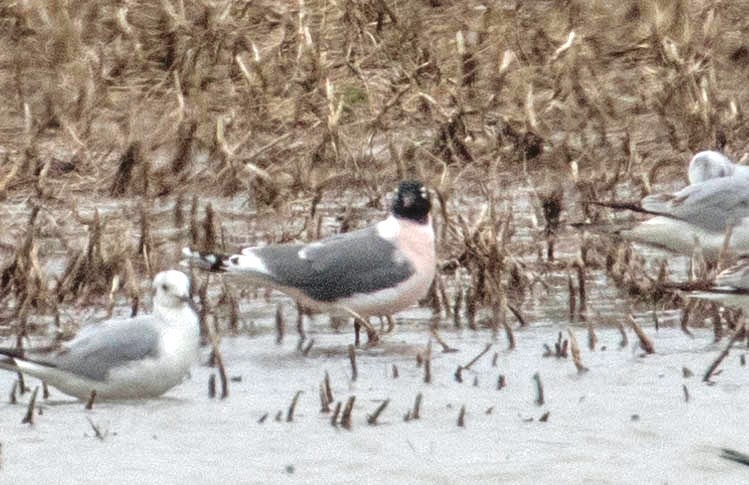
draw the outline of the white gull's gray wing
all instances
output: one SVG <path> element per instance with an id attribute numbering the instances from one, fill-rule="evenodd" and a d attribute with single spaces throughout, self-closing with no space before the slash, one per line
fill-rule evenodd
<path id="1" fill-rule="evenodd" d="M 715 178 L 696 184 L 688 186 L 674 193 L 650 195 L 642 200 L 642 208 L 649 212 L 679 219 L 709 231 L 724 231 L 727 225 L 737 223 L 740 219 L 749 216 L 749 177 L 741 175 L 736 175 L 729 177 Z"/>
<path id="2" fill-rule="evenodd" d="M 111 320 L 94 327 L 72 341 L 62 351 L 50 356 L 27 356 L 29 360 L 53 367 L 97 381 L 104 381 L 112 369 L 141 359 L 158 357 L 160 349 L 160 333 L 157 326 L 161 323 L 154 315 L 144 315 L 125 320 Z"/>
<path id="3" fill-rule="evenodd" d="M 264 268 L 267 280 L 277 285 L 294 288 L 317 301 L 330 302 L 359 293 L 368 293 L 395 286 L 413 275 L 414 268 L 393 243 L 378 234 L 375 226 L 352 232 L 338 235 L 305 245 L 301 244 L 247 248 L 241 254 L 225 258 L 223 270 L 240 272 L 244 269 L 255 272 L 258 258 Z"/>

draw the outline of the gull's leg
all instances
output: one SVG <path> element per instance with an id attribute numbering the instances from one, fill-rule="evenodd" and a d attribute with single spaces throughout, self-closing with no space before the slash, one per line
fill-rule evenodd
<path id="1" fill-rule="evenodd" d="M 366 328 L 368 338 L 367 345 L 370 346 L 376 345 L 379 341 L 379 335 L 377 332 L 368 320 L 364 318 L 356 312 L 346 307 L 341 308 L 354 318 L 355 338 L 355 344 L 359 346 L 359 334 L 360 328 L 362 325 Z"/>
<path id="2" fill-rule="evenodd" d="M 430 333 L 442 347 L 442 353 L 457 352 L 458 350 L 451 347 L 443 340 L 438 331 L 438 316 L 434 316 L 432 320 L 430 327 Z"/>
<path id="3" fill-rule="evenodd" d="M 387 328 L 384 333 L 389 333 L 393 331 L 395 327 L 395 323 L 394 319 L 392 315 L 386 315 L 387 325 L 388 323 Z"/>

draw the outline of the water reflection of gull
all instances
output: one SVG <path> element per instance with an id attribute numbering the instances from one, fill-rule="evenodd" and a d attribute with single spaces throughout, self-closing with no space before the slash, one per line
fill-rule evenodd
<path id="1" fill-rule="evenodd" d="M 27 374 L 38 378 L 67 394 L 83 400 L 89 399 L 92 391 L 96 390 L 96 399 L 133 399 L 159 396 L 181 382 L 197 358 L 199 342 L 199 330 L 198 319 L 190 304 L 189 295 L 189 281 L 186 274 L 171 270 L 157 274 L 153 281 L 154 297 L 153 314 L 121 319 L 113 319 L 83 328 L 76 337 L 61 349 L 51 353 L 31 352 L 22 353 L 16 350 L 0 350 L 0 368 Z"/>
<path id="2" fill-rule="evenodd" d="M 710 179 L 690 185 L 676 192 L 652 195 L 644 198 L 636 210 L 655 216 L 628 230 L 621 231 L 621 235 L 628 239 L 661 247 L 684 254 L 692 254 L 696 244 L 700 245 L 706 258 L 710 260 L 716 260 L 723 246 L 728 228 L 732 228 L 729 249 L 729 253 L 738 254 L 749 252 L 749 192 L 749 175 L 742 172 L 730 176 Z"/>
<path id="3" fill-rule="evenodd" d="M 429 213 L 431 205 L 427 189 L 420 182 L 403 182 L 399 185 L 390 217 L 374 225 L 363 229 L 326 238 L 309 244 L 299 243 L 247 248 L 235 255 L 205 254 L 184 247 L 183 256 L 186 261 L 206 270 L 234 273 L 255 284 L 273 287 L 289 295 L 307 307 L 324 312 L 354 316 L 368 327 L 370 339 L 377 339 L 376 333 L 364 318 L 371 316 L 389 315 L 409 307 L 425 295 L 434 277 L 436 262 L 434 234 Z"/>
<path id="4" fill-rule="evenodd" d="M 690 184 L 700 183 L 710 179 L 730 176 L 735 175 L 749 175 L 749 166 L 735 164 L 731 160 L 721 153 L 711 150 L 707 150 L 696 153 L 690 161 L 688 169 L 688 177 Z"/>

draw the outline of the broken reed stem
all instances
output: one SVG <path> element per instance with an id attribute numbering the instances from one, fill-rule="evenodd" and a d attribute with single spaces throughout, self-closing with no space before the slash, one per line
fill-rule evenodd
<path id="1" fill-rule="evenodd" d="M 589 370 L 582 363 L 581 356 L 581 352 L 575 335 L 571 328 L 568 328 L 567 330 L 570 337 L 570 348 L 573 362 L 576 368 L 578 373 L 583 373 Z"/>
<path id="2" fill-rule="evenodd" d="M 457 426 L 460 427 L 465 427 L 465 414 L 466 410 L 465 409 L 465 405 L 462 405 L 458 415 Z"/>
<path id="3" fill-rule="evenodd" d="M 18 385 L 18 381 L 14 379 L 13 385 L 10 392 L 9 399 L 9 403 L 12 404 L 17 404 L 16 392 L 17 390 Z"/>
<path id="4" fill-rule="evenodd" d="M 97 395 L 96 390 L 92 390 L 90 394 L 90 396 L 85 406 L 86 411 L 87 410 L 92 410 Z"/>
<path id="5" fill-rule="evenodd" d="M 353 394 L 347 401 L 342 413 L 341 420 L 341 425 L 346 429 L 351 429 L 351 418 L 353 407 L 355 401 L 355 397 Z"/>
<path id="6" fill-rule="evenodd" d="M 372 414 L 367 416 L 367 423 L 370 425 L 377 425 L 377 420 L 381 413 L 382 413 L 389 403 L 391 399 L 387 399 L 382 402 Z"/>
<path id="7" fill-rule="evenodd" d="M 695 307 L 696 301 L 690 299 L 685 306 L 682 312 L 680 323 L 680 327 L 682 331 L 686 334 L 691 337 L 693 336 L 692 332 L 689 330 L 688 325 L 692 309 Z"/>
<path id="8" fill-rule="evenodd" d="M 413 409 L 411 413 L 411 419 L 419 419 L 420 417 L 420 411 L 422 399 L 422 393 L 417 393 L 414 404 Z"/>
<path id="9" fill-rule="evenodd" d="M 348 354 L 352 371 L 352 375 L 351 380 L 356 381 L 358 376 L 358 372 L 357 368 L 355 348 L 353 344 L 349 344 L 348 349 Z"/>
<path id="10" fill-rule="evenodd" d="M 536 397 L 535 402 L 538 406 L 542 406 L 545 403 L 543 386 L 541 380 L 540 376 L 537 371 L 533 376 L 536 386 Z"/>
<path id="11" fill-rule="evenodd" d="M 208 384 L 208 395 L 210 399 L 211 399 L 215 398 L 216 394 L 216 379 L 215 374 L 212 373 L 209 377 Z"/>
<path id="12" fill-rule="evenodd" d="M 628 318 L 630 324 L 633 329 L 638 337 L 640 344 L 644 351 L 648 354 L 654 354 L 654 347 L 651 341 L 634 319 L 631 313 Z"/>
<path id="13" fill-rule="evenodd" d="M 328 402 L 333 402 L 333 396 L 330 384 L 330 381 L 329 376 L 327 371 L 326 370 L 323 384 L 324 382 L 324 387 Z"/>
<path id="14" fill-rule="evenodd" d="M 304 314 L 303 310 L 297 302 L 297 317 L 296 326 L 300 341 L 306 340 L 306 333 L 304 329 Z"/>
<path id="15" fill-rule="evenodd" d="M 474 293 L 469 286 L 466 290 L 466 316 L 468 328 L 472 330 L 477 330 L 476 319 L 477 302 Z"/>
<path id="16" fill-rule="evenodd" d="M 507 386 L 506 377 L 504 374 L 500 374 L 498 377 L 497 384 L 497 390 L 500 390 Z"/>
<path id="17" fill-rule="evenodd" d="M 392 364 L 392 375 L 393 379 L 395 379 L 399 377 L 399 373 L 398 368 L 395 364 Z"/>
<path id="18" fill-rule="evenodd" d="M 714 337 L 714 343 L 719 343 L 723 336 L 722 321 L 719 308 L 719 305 L 710 303 L 712 314 L 713 331 Z"/>
<path id="19" fill-rule="evenodd" d="M 337 422 L 339 414 L 340 414 L 342 405 L 340 401 L 338 402 L 337 402 L 333 413 L 331 417 L 331 425 L 335 427 L 338 423 Z"/>
<path id="20" fill-rule="evenodd" d="M 190 247 L 198 247 L 199 241 L 200 239 L 197 218 L 198 205 L 199 203 L 197 195 L 194 195 L 191 202 L 190 211 L 189 231 L 190 233 Z"/>
<path id="21" fill-rule="evenodd" d="M 689 402 L 690 398 L 689 392 L 687 387 L 686 384 L 682 384 L 682 386 L 684 397 L 685 402 Z"/>
<path id="22" fill-rule="evenodd" d="M 589 350 L 594 351 L 597 343 L 597 338 L 594 325 L 592 319 L 588 321 L 587 329 L 588 341 L 588 346 Z"/>
<path id="23" fill-rule="evenodd" d="M 292 400 L 287 411 L 286 420 L 286 422 L 292 422 L 293 420 L 294 412 L 299 398 L 302 393 L 302 391 L 297 391 L 292 399 Z"/>
<path id="24" fill-rule="evenodd" d="M 86 416 L 86 418 L 91 427 L 95 434 L 95 437 L 101 441 L 104 441 L 105 437 L 105 435 L 101 430 L 99 426 L 94 423 L 92 419 L 88 416 Z"/>
<path id="25" fill-rule="evenodd" d="M 205 215 L 202 226 L 204 235 L 202 245 L 202 250 L 206 253 L 214 252 L 216 248 L 216 233 L 214 223 L 214 212 L 210 201 L 205 208 Z"/>
<path id="26" fill-rule="evenodd" d="M 726 346 L 708 368 L 703 377 L 703 382 L 709 382 L 711 377 L 723 360 L 727 357 L 729 353 L 731 348 L 739 338 L 743 337 L 745 333 L 745 329 L 746 325 L 742 325 L 737 327 L 729 342 Z"/>
<path id="27" fill-rule="evenodd" d="M 47 382 L 42 381 L 42 396 L 44 400 L 45 400 L 49 399 L 50 395 L 48 387 L 46 383 Z"/>
<path id="28" fill-rule="evenodd" d="M 569 321 L 573 323 L 574 319 L 576 310 L 576 294 L 572 278 L 568 273 L 568 283 L 569 305 Z"/>
<path id="29" fill-rule="evenodd" d="M 584 263 L 580 257 L 574 264 L 577 274 L 578 290 L 579 298 L 578 315 L 583 316 L 586 311 L 586 300 L 587 302 L 586 289 Z"/>
<path id="30" fill-rule="evenodd" d="M 325 387 L 322 382 L 319 386 L 319 395 L 321 404 L 321 408 L 320 413 L 326 413 L 330 412 L 330 405 L 329 407 L 330 402 L 327 398 L 327 395 L 325 391 Z"/>
<path id="31" fill-rule="evenodd" d="M 621 339 L 619 344 L 620 348 L 624 348 L 628 346 L 628 339 L 624 325 L 619 321 L 617 319 L 616 324 L 618 329 L 621 335 Z"/>
<path id="32" fill-rule="evenodd" d="M 426 353 L 424 361 L 424 383 L 430 384 L 432 378 L 431 373 L 431 339 L 428 341 Z"/>
<path id="33" fill-rule="evenodd" d="M 501 323 L 505 331 L 508 342 L 508 350 L 514 350 L 516 346 L 516 342 L 514 332 L 504 317 L 502 320 L 501 318 Z"/>
<path id="34" fill-rule="evenodd" d="M 30 398 L 26 413 L 24 417 L 21 422 L 23 424 L 28 424 L 33 425 L 33 417 L 35 408 L 35 404 L 36 396 L 39 388 L 40 387 L 36 386 L 33 391 Z"/>
<path id="35" fill-rule="evenodd" d="M 455 299 L 453 307 L 453 318 L 454 328 L 459 329 L 462 327 L 461 316 L 460 312 L 462 304 L 463 298 L 463 291 L 461 287 L 457 286 L 456 290 Z"/>
<path id="36" fill-rule="evenodd" d="M 309 353 L 315 342 L 315 338 L 311 338 L 308 342 L 304 347 L 302 350 L 302 355 L 306 357 L 307 357 Z"/>
<path id="37" fill-rule="evenodd" d="M 484 355 L 491 349 L 492 345 L 491 343 L 488 343 L 482 351 L 476 356 L 467 364 L 463 366 L 462 365 L 463 369 L 470 369 L 472 365 L 473 365 Z"/>
<path id="38" fill-rule="evenodd" d="M 507 306 L 513 314 L 518 321 L 521 327 L 525 327 L 528 325 L 527 322 L 523 316 L 518 308 L 513 305 L 507 302 Z"/>
<path id="39" fill-rule="evenodd" d="M 212 324 L 209 324 L 206 320 L 206 328 L 208 332 L 209 339 L 212 349 L 213 362 L 218 368 L 221 387 L 221 399 L 225 399 L 229 395 L 228 386 L 228 381 L 226 372 L 219 346 L 219 343 L 217 335 L 218 329 L 217 319 L 214 314 Z"/>
<path id="40" fill-rule="evenodd" d="M 229 316 L 228 327 L 235 336 L 239 331 L 239 305 L 234 295 L 229 291 L 227 291 L 227 297 L 229 309 Z"/>
<path id="41" fill-rule="evenodd" d="M 276 343 L 281 344 L 283 340 L 285 333 L 285 323 L 282 309 L 282 305 L 279 303 L 276 308 L 275 318 L 276 338 Z"/>

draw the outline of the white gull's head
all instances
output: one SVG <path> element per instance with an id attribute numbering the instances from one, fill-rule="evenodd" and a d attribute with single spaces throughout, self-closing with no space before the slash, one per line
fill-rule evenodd
<path id="1" fill-rule="evenodd" d="M 700 183 L 710 179 L 730 176 L 734 174 L 735 166 L 733 162 L 724 155 L 716 151 L 707 150 L 699 152 L 692 157 L 688 169 L 688 178 L 690 184 Z"/>
<path id="2" fill-rule="evenodd" d="M 189 299 L 190 284 L 189 279 L 184 273 L 176 270 L 168 270 L 159 273 L 155 276 L 152 285 L 154 293 L 154 307 L 178 307 L 185 304 Z"/>

